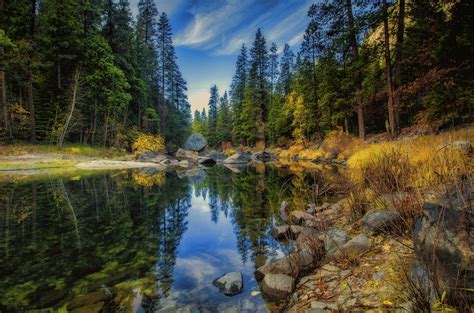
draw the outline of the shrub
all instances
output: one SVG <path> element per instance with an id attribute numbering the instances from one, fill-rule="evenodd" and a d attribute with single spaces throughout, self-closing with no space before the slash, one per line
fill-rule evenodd
<path id="1" fill-rule="evenodd" d="M 141 133 L 140 133 L 134 141 L 132 145 L 132 148 L 136 155 L 137 154 L 147 152 L 160 152 L 164 150 L 165 148 L 165 143 L 163 137 L 159 135 L 149 135 Z"/>

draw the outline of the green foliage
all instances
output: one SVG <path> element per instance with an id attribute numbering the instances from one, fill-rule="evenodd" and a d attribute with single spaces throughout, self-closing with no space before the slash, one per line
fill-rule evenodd
<path id="1" fill-rule="evenodd" d="M 51 142 L 63 128 L 66 117 L 70 118 L 66 141 L 99 144 L 106 146 L 127 146 L 128 130 L 133 129 L 152 134 L 162 134 L 167 142 L 181 144 L 189 133 L 190 125 L 190 107 L 186 93 L 186 83 L 180 72 L 171 38 L 171 28 L 166 14 L 159 15 L 154 1 L 146 0 L 139 1 L 137 19 L 134 23 L 128 0 L 110 1 L 99 1 L 46 0 L 42 1 L 10 1 L 2 6 L 0 14 L 0 66 L 5 69 L 7 97 L 6 112 L 13 112 L 0 120 L 0 126 L 12 140 L 37 139 L 43 142 Z M 75 72 L 80 74 L 79 88 L 75 88 Z M 72 111 L 73 89 L 76 90 L 76 103 Z M 26 112 L 22 116 L 16 112 Z"/>

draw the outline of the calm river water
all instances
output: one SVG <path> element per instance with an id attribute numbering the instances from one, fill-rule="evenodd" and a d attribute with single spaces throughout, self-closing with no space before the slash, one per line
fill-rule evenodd
<path id="1" fill-rule="evenodd" d="M 260 165 L 239 170 L 217 166 L 207 169 L 195 169 L 185 172 L 156 172 L 152 170 L 116 171 L 90 175 L 71 175 L 60 177 L 22 180 L 0 183 L 0 312 L 10 312 L 49 309 L 44 311 L 81 309 L 85 312 L 100 309 L 106 312 L 190 312 L 213 312 L 228 311 L 267 312 L 268 305 L 262 297 L 253 272 L 270 259 L 281 256 L 289 248 L 273 240 L 269 234 L 272 227 L 279 222 L 278 213 L 281 201 L 286 198 L 295 206 L 303 206 L 307 201 L 315 182 L 314 173 L 292 174 L 285 170 Z M 243 293 L 233 297 L 223 296 L 212 284 L 213 280 L 229 271 L 241 271 L 244 279 Z"/>

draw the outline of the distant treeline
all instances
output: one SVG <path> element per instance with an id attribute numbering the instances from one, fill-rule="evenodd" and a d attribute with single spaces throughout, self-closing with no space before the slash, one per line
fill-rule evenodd
<path id="1" fill-rule="evenodd" d="M 474 95 L 473 65 L 474 47 L 474 2 L 469 0 L 371 0 L 326 0 L 310 7 L 308 12 L 309 22 L 299 51 L 295 55 L 286 43 L 280 52 L 275 42 L 268 45 L 260 28 L 250 49 L 243 45 L 238 58 L 228 101 L 226 94 L 220 99 L 216 87 L 212 87 L 208 112 L 194 112 L 194 128 L 207 134 L 212 145 L 219 146 L 224 142 L 251 146 L 261 142 L 267 145 L 284 145 L 294 141 L 301 144 L 320 139 L 329 131 L 340 128 L 364 138 L 366 134 L 386 131 L 396 136 L 400 128 L 420 124 L 444 127 L 473 121 Z"/>
<path id="2" fill-rule="evenodd" d="M 60 145 L 65 141 L 69 141 L 127 148 L 138 133 L 161 134 L 169 143 L 180 144 L 187 135 L 191 120 L 190 106 L 188 102 L 186 82 L 181 75 L 172 41 L 172 32 L 166 13 L 159 13 L 153 0 L 139 0 L 136 20 L 132 17 L 128 0 L 96 0 L 16 0 L 12 1 L 0 1 L 0 90 L 1 97 L 0 141 L 29 140 L 33 142 L 54 142 Z"/>

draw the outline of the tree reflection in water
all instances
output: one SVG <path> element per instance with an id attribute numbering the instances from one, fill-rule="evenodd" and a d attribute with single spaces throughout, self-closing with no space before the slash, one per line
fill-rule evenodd
<path id="1" fill-rule="evenodd" d="M 68 303 L 79 295 L 91 295 L 100 290 L 109 297 L 103 300 L 105 310 L 113 311 L 121 308 L 132 312 L 138 295 L 143 310 L 151 311 L 173 292 L 176 277 L 175 268 L 180 244 L 189 224 L 197 222 L 188 218 L 193 199 L 202 199 L 209 206 L 209 226 L 227 223 L 232 228 L 242 264 L 248 264 L 251 272 L 284 249 L 269 236 L 269 231 L 277 221 L 279 205 L 283 199 L 289 199 L 296 205 L 304 202 L 306 174 L 294 174 L 261 165 L 250 168 L 239 174 L 219 166 L 204 170 L 193 170 L 187 173 L 156 173 L 150 170 L 114 172 L 82 177 L 78 176 L 0 184 L 0 200 L 3 204 L 0 213 L 0 291 L 0 311 L 20 311 L 47 308 L 67 307 Z M 229 301 L 216 295 L 211 301 Z M 249 273 L 246 280 L 254 280 Z M 259 287 L 252 281 L 252 288 Z"/>

